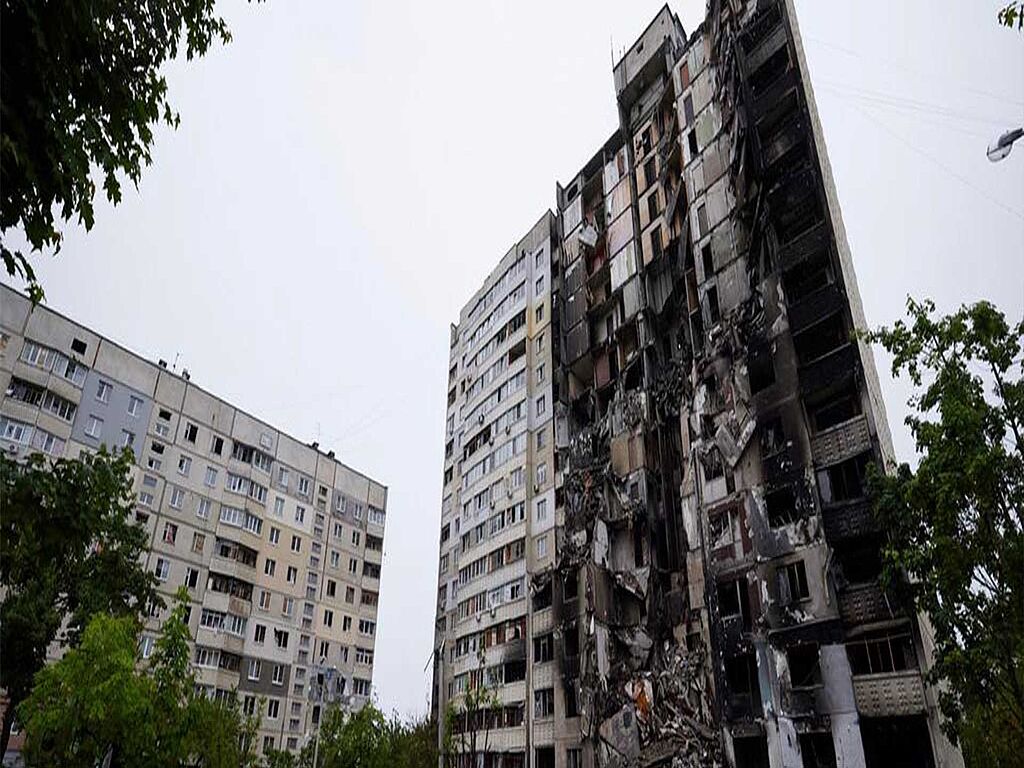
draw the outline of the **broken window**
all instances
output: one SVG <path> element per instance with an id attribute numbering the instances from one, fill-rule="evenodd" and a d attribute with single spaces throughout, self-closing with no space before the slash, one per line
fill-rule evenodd
<path id="1" fill-rule="evenodd" d="M 766 737 L 762 735 L 753 735 L 733 738 L 733 750 L 736 760 L 736 765 L 746 768 L 769 768 L 770 765 Z"/>
<path id="2" fill-rule="evenodd" d="M 744 630 L 750 630 L 750 611 L 746 577 L 741 577 L 718 584 L 719 615 L 723 619 L 737 618 Z"/>
<path id="3" fill-rule="evenodd" d="M 819 648 L 817 643 L 805 643 L 789 647 L 786 652 L 789 669 L 791 687 L 795 689 L 810 688 L 820 685 L 822 681 L 819 660 Z"/>
<path id="4" fill-rule="evenodd" d="M 728 708 L 732 718 L 759 715 L 761 711 L 759 686 L 756 659 L 753 653 L 748 653 L 725 659 L 726 680 L 728 688 Z"/>
<path id="5" fill-rule="evenodd" d="M 817 732 L 803 733 L 798 736 L 803 768 L 836 768 L 837 764 L 833 738 L 830 731 L 821 731 Z"/>
<path id="6" fill-rule="evenodd" d="M 713 276 L 715 271 L 712 248 L 710 241 L 702 247 L 701 252 L 703 272 L 703 278 L 706 280 Z"/>
<path id="7" fill-rule="evenodd" d="M 831 395 L 828 399 L 807 407 L 816 432 L 820 432 L 831 427 L 849 420 L 861 413 L 860 400 L 855 386 L 851 380 L 840 392 Z"/>
<path id="8" fill-rule="evenodd" d="M 648 187 L 654 182 L 656 175 L 656 168 L 655 159 L 652 157 L 646 161 L 643 167 L 644 175 L 644 188 Z"/>
<path id="9" fill-rule="evenodd" d="M 705 204 L 700 204 L 697 209 L 697 219 L 699 236 L 702 237 L 706 235 L 709 229 L 709 224 L 707 216 L 707 210 Z"/>
<path id="10" fill-rule="evenodd" d="M 817 475 L 819 490 L 823 504 L 829 504 L 858 499 L 864 496 L 865 492 L 864 486 L 867 466 L 874 458 L 871 450 L 864 453 L 827 468 L 818 471 Z"/>
<path id="11" fill-rule="evenodd" d="M 852 672 L 855 675 L 892 673 L 917 668 L 916 654 L 909 630 L 893 631 L 884 630 L 868 634 L 854 641 L 847 642 L 847 652 Z"/>
<path id="12" fill-rule="evenodd" d="M 774 359 L 770 343 L 752 348 L 747 359 L 748 374 L 751 393 L 755 394 L 772 385 L 775 381 Z"/>
<path id="13" fill-rule="evenodd" d="M 525 679 L 526 665 L 524 660 L 506 662 L 504 666 L 504 674 L 503 679 L 504 683 L 508 683 L 521 681 Z"/>
<path id="14" fill-rule="evenodd" d="M 837 312 L 824 320 L 802 331 L 793 337 L 796 352 L 800 365 L 806 365 L 826 356 L 848 342 L 848 336 L 841 313 Z"/>
<path id="15" fill-rule="evenodd" d="M 709 515 L 708 521 L 709 539 L 712 551 L 726 547 L 731 547 L 736 539 L 734 535 L 734 522 L 736 515 L 735 510 L 727 510 L 720 513 Z"/>
<path id="16" fill-rule="evenodd" d="M 545 747 L 539 747 L 535 748 L 535 759 L 534 764 L 535 768 L 555 768 L 555 751 L 553 746 L 547 746 Z"/>
<path id="17" fill-rule="evenodd" d="M 833 282 L 831 263 L 828 257 L 827 250 L 814 255 L 796 265 L 784 274 L 784 284 L 787 301 L 790 305 L 796 304 L 808 296 Z"/>
<path id="18" fill-rule="evenodd" d="M 767 492 L 764 497 L 766 513 L 768 518 L 769 525 L 774 528 L 778 528 L 796 522 L 804 516 L 798 506 L 793 486 L 785 486 Z"/>
<path id="19" fill-rule="evenodd" d="M 704 468 L 704 472 L 705 480 L 709 482 L 723 476 L 724 472 L 724 467 L 722 457 L 717 447 L 713 447 L 703 458 L 702 461 Z"/>
<path id="20" fill-rule="evenodd" d="M 553 634 L 549 632 L 539 637 L 535 637 L 533 641 L 534 663 L 538 664 L 548 662 L 552 660 L 554 655 L 553 650 L 554 647 Z"/>
<path id="21" fill-rule="evenodd" d="M 686 125 L 692 125 L 694 120 L 694 112 L 692 96 L 688 94 L 684 99 L 684 113 Z"/>
<path id="22" fill-rule="evenodd" d="M 776 455 L 784 449 L 787 444 L 780 417 L 775 417 L 762 424 L 761 429 L 761 449 L 762 457 L 768 457 Z"/>
<path id="23" fill-rule="evenodd" d="M 780 601 L 781 605 L 789 605 L 810 598 L 804 562 L 800 560 L 781 567 L 778 571 Z"/>
<path id="24" fill-rule="evenodd" d="M 533 609 L 536 611 L 550 607 L 552 603 L 552 592 L 551 583 L 547 582 L 544 586 L 537 590 L 533 597 Z"/>
<path id="25" fill-rule="evenodd" d="M 577 599 L 578 593 L 578 573 L 574 570 L 570 570 L 565 576 L 563 593 L 564 597 L 564 601 L 569 602 Z"/>
<path id="26" fill-rule="evenodd" d="M 695 158 L 699 153 L 697 139 L 695 130 L 691 130 L 688 135 L 688 145 L 691 156 L 691 158 Z"/>
<path id="27" fill-rule="evenodd" d="M 648 196 L 647 201 L 649 220 L 654 221 L 658 216 L 660 212 L 658 195 L 657 190 Z"/>
<path id="28" fill-rule="evenodd" d="M 565 629 L 563 643 L 563 654 L 566 659 L 577 657 L 580 651 L 579 640 L 579 633 L 576 624 L 572 624 Z"/>
<path id="29" fill-rule="evenodd" d="M 720 319 L 720 310 L 717 286 L 712 285 L 708 289 L 706 293 L 707 300 L 709 321 L 712 325 L 718 323 Z"/>

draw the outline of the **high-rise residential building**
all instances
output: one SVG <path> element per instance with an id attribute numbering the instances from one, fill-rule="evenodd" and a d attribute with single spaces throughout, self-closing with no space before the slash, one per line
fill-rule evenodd
<path id="1" fill-rule="evenodd" d="M 962 766 L 962 757 L 941 733 L 936 690 L 924 680 L 934 646 L 927 619 L 907 611 L 879 583 L 883 535 L 873 521 L 864 483 L 868 464 L 891 466 L 893 452 L 871 351 L 852 331 L 866 325 L 791 0 L 711 0 L 704 23 L 689 37 L 666 5 L 612 69 L 620 124 L 577 175 L 557 187 L 550 262 L 550 388 L 553 444 L 553 549 L 547 561 L 536 558 L 536 512 L 529 495 L 499 498 L 481 515 L 475 494 L 492 504 L 506 473 L 537 468 L 529 450 L 484 477 L 473 474 L 483 422 L 472 423 L 479 371 L 468 342 L 531 350 L 528 329 L 483 325 L 472 310 L 499 284 L 504 295 L 523 281 L 527 295 L 509 299 L 508 315 L 531 321 L 531 273 L 503 285 L 503 276 L 518 257 L 540 269 L 528 246 L 515 246 L 453 326 L 435 668 L 435 701 L 442 745 L 449 730 L 476 735 L 477 766 L 575 768 L 582 766 Z M 478 571 L 475 532 L 523 498 L 527 517 L 514 534 L 526 543 L 525 568 L 492 558 Z M 502 706 L 466 717 L 466 692 L 484 687 Z M 500 585 L 525 571 L 525 589 L 503 594 Z M 509 636 L 505 619 L 526 616 Z"/>
<path id="2" fill-rule="evenodd" d="M 151 543 L 146 562 L 168 607 L 146 621 L 139 654 L 147 659 L 179 587 L 187 587 L 190 600 L 189 626 L 194 639 L 193 666 L 200 686 L 211 696 L 223 697 L 236 691 L 245 712 L 259 715 L 259 748 L 299 750 L 315 730 L 325 701 L 357 708 L 370 697 L 388 488 L 340 462 L 333 453 L 291 437 L 193 384 L 188 374 L 145 359 L 43 305 L 34 307 L 20 294 L 0 284 L 0 448 L 16 459 L 37 451 L 58 459 L 107 448 L 132 448 L 137 461 L 132 473 L 137 489 L 136 522 L 145 528 Z"/>

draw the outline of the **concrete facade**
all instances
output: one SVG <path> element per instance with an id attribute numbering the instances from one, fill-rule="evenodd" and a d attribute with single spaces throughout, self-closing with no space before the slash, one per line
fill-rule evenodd
<path id="1" fill-rule="evenodd" d="M 556 234 L 551 263 L 554 422 L 556 552 L 552 561 L 527 560 L 528 592 L 546 607 L 526 604 L 526 684 L 517 688 L 528 713 L 512 738 L 497 730 L 478 766 L 686 766 L 791 767 L 962 766 L 962 758 L 941 734 L 935 693 L 923 680 L 931 658 L 927 622 L 896 603 L 878 583 L 884 533 L 874 526 L 864 485 L 867 464 L 891 466 L 893 452 L 871 351 L 852 332 L 866 325 L 791 0 L 711 1 L 705 22 L 689 37 L 666 5 L 612 70 L 620 124 L 579 173 L 556 188 Z M 451 629 L 443 602 L 438 611 L 435 702 L 439 714 L 465 690 L 449 684 Z M 458 478 L 468 457 L 455 450 L 447 455 L 442 527 L 459 525 Z M 465 311 L 453 333 L 451 409 L 461 396 L 459 343 L 472 324 Z M 541 679 L 554 690 L 554 718 L 528 716 Z M 537 633 L 552 631 L 550 666 L 533 664 Z M 463 617 L 474 629 L 493 625 L 485 605 Z M 442 533 L 442 563 L 466 556 Z"/>
<path id="2" fill-rule="evenodd" d="M 299 750 L 314 731 L 320 715 L 320 674 L 334 684 L 329 697 L 348 707 L 359 707 L 370 697 L 388 488 L 336 460 L 333 453 L 300 442 L 191 383 L 188 376 L 138 356 L 42 305 L 33 309 L 26 297 L 0 284 L 0 386 L 6 392 L 0 404 L 0 447 L 16 458 L 37 451 L 56 458 L 107 448 L 131 447 L 137 460 L 132 475 L 138 492 L 136 521 L 146 529 L 151 543 L 145 566 L 159 578 L 159 590 L 168 604 L 183 583 L 190 594 L 190 629 L 194 639 L 193 665 L 201 686 L 212 696 L 227 696 L 235 689 L 246 711 L 261 710 L 259 747 Z M 143 659 L 151 653 L 166 611 L 147 620 L 140 648 Z"/>

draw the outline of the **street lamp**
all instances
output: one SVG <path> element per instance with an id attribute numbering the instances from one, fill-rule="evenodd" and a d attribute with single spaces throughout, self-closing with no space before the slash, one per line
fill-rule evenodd
<path id="1" fill-rule="evenodd" d="M 990 144 L 987 150 L 988 159 L 992 162 L 998 162 L 1009 156 L 1013 143 L 1024 136 L 1024 127 L 1006 131 Z"/>

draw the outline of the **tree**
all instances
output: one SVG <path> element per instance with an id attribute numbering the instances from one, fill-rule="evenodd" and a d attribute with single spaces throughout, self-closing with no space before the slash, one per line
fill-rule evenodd
<path id="1" fill-rule="evenodd" d="M 461 700 L 451 701 L 446 708 L 442 748 L 444 756 L 446 768 L 462 768 L 462 766 L 477 766 L 478 755 L 484 755 L 488 752 L 490 731 L 494 722 L 493 715 L 500 702 L 494 692 L 484 684 L 484 658 L 481 652 L 475 683 L 462 695 Z"/>
<path id="2" fill-rule="evenodd" d="M 25 756 L 28 765 L 97 766 L 107 757 L 110 765 L 126 768 L 194 766 L 198 768 L 246 768 L 257 765 L 254 747 L 257 722 L 242 715 L 235 701 L 213 701 L 195 692 L 195 681 L 189 665 L 189 635 L 185 618 L 187 594 L 182 587 L 147 669 L 141 669 L 137 658 L 138 622 L 130 617 L 116 618 L 100 612 L 88 623 L 80 645 L 70 650 L 61 660 L 39 671 L 35 688 L 18 709 L 26 732 Z"/>
<path id="3" fill-rule="evenodd" d="M 1000 24 L 1012 29 L 1016 26 L 1018 31 L 1024 30 L 1024 3 L 1019 0 L 1015 0 L 1014 2 L 1010 2 L 998 12 L 998 17 Z"/>
<path id="4" fill-rule="evenodd" d="M 30 691 L 34 675 L 44 666 L 47 650 L 52 642 L 75 645 L 89 617 L 96 613 L 132 617 L 140 616 L 158 602 L 154 577 L 142 568 L 141 559 L 147 544 L 145 531 L 132 520 L 134 497 L 129 471 L 133 460 L 129 451 L 114 457 L 103 451 L 76 459 L 61 459 L 51 463 L 36 453 L 22 465 L 0 455 L 0 497 L 4 513 L 0 517 L 0 583 L 4 588 L 0 611 L 0 682 L 11 702 L 5 711 L 0 753 L 6 752 L 14 710 Z"/>
<path id="5" fill-rule="evenodd" d="M 436 724 L 428 718 L 423 718 L 404 722 L 399 719 L 397 715 L 393 715 L 390 724 L 390 748 L 392 765 L 404 768 L 438 768 L 437 733 Z"/>
<path id="6" fill-rule="evenodd" d="M 903 463 L 891 477 L 873 472 L 870 481 L 876 516 L 890 536 L 883 552 L 886 584 L 903 592 L 917 610 L 927 614 L 934 629 L 935 663 L 929 675 L 934 682 L 945 681 L 939 698 L 949 734 L 962 742 L 965 756 L 979 765 L 1013 765 L 1024 751 L 1024 378 L 1021 373 L 1024 321 L 1012 327 L 995 307 L 985 302 L 963 307 L 951 316 L 936 317 L 934 303 L 908 301 L 909 319 L 867 335 L 893 355 L 892 374 L 906 373 L 917 391 L 909 403 L 914 413 L 906 419 L 921 458 L 916 470 Z"/>
<path id="7" fill-rule="evenodd" d="M 391 761 L 388 723 L 378 708 L 370 702 L 356 712 L 349 713 L 339 707 L 331 707 L 324 714 L 317 737 L 319 741 L 317 768 L 389 768 L 393 765 Z"/>
<path id="8" fill-rule="evenodd" d="M 55 220 L 55 208 L 64 223 L 75 218 L 89 230 L 94 223 L 95 176 L 101 177 L 105 197 L 115 204 L 121 200 L 121 182 L 125 177 L 137 186 L 144 166 L 150 164 L 154 127 L 159 121 L 176 128 L 180 118 L 169 105 L 167 84 L 162 70 L 165 63 L 176 58 L 183 44 L 187 60 L 204 55 L 215 41 L 229 42 L 230 36 L 224 20 L 213 13 L 214 0 L 138 0 L 128 3 L 106 0 L 41 3 L 31 0 L 3 0 L 0 106 L 0 166 L 4 178 L 0 198 L 0 251 L 8 275 L 25 278 L 34 301 L 43 295 L 26 255 L 9 249 L 1 237 L 11 228 L 21 228 L 33 250 L 60 249 L 62 236 Z"/>

